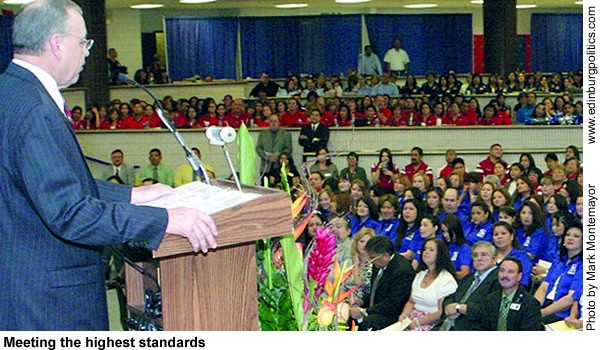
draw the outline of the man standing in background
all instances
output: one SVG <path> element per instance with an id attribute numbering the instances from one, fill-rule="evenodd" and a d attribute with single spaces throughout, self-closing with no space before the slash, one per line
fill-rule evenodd
<path id="1" fill-rule="evenodd" d="M 382 75 L 382 66 L 379 57 L 372 51 L 372 47 L 369 45 L 364 46 L 364 54 L 360 55 L 359 59 L 358 74 L 360 75 L 364 75 L 368 76 L 377 74 L 378 75 Z"/>
<path id="2" fill-rule="evenodd" d="M 394 41 L 393 48 L 389 49 L 386 53 L 384 57 L 384 61 L 386 64 L 387 71 L 396 76 L 404 75 L 408 75 L 409 70 L 408 69 L 410 61 L 409 57 L 406 51 L 401 48 L 401 39 L 397 37 Z"/>

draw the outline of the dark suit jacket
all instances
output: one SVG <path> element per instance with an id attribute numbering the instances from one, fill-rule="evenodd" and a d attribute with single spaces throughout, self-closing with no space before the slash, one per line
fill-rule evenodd
<path id="1" fill-rule="evenodd" d="M 519 310 L 510 309 L 507 318 L 507 331 L 538 331 L 542 330 L 542 323 L 541 318 L 540 303 L 520 285 L 513 297 L 512 302 L 520 305 Z M 489 295 L 489 298 L 482 309 L 475 310 L 482 313 L 472 315 L 480 319 L 485 330 L 496 331 L 499 317 L 500 306 L 503 292 L 500 290 Z"/>
<path id="2" fill-rule="evenodd" d="M 29 71 L 12 62 L 0 77 L 0 148 L 0 211 L 4 217 L 0 221 L 1 242 L 0 257 L 0 330 L 108 330 L 108 322 L 102 260 L 102 246 L 126 243 L 141 247 L 156 248 L 162 238 L 167 222 L 167 210 L 129 205 L 131 188 L 93 179 L 71 127 L 60 110 L 37 78 Z"/>
<path id="3" fill-rule="evenodd" d="M 313 156 L 317 150 L 327 147 L 330 131 L 326 125 L 320 123 L 317 127 L 315 132 L 313 132 L 311 124 L 305 125 L 301 129 L 300 135 L 306 135 L 308 139 L 303 139 L 299 138 L 299 143 L 304 149 L 304 153 L 311 153 Z M 315 137 L 319 139 L 318 141 L 315 141 Z"/>
<path id="4" fill-rule="evenodd" d="M 472 293 L 465 303 L 467 306 L 467 315 L 462 315 L 455 320 L 453 330 L 461 331 L 470 330 L 484 330 L 477 315 L 481 315 L 482 311 L 489 299 L 489 295 L 501 289 L 497 278 L 499 269 L 495 268 L 479 285 L 477 289 Z M 475 273 L 472 273 L 459 281 L 456 292 L 452 295 L 445 298 L 443 304 L 444 308 L 449 304 L 459 302 L 466 293 L 473 282 Z M 446 318 L 444 314 L 438 322 L 437 326 L 441 325 Z"/>
<path id="5" fill-rule="evenodd" d="M 394 258 L 389 262 L 381 277 L 375 294 L 374 305 L 366 308 L 368 315 L 383 315 L 388 317 L 393 320 L 390 324 L 396 321 L 410 297 L 412 283 L 416 273 L 407 259 L 400 255 L 394 253 Z M 380 270 L 374 267 L 371 282 L 372 286 L 379 271 Z M 370 300 L 370 295 L 365 295 L 364 301 L 367 306 Z"/>

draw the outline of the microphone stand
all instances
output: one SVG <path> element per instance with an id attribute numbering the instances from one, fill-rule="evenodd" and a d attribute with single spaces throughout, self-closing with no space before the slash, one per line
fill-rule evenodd
<path id="1" fill-rule="evenodd" d="M 195 153 L 190 150 L 180 133 L 176 129 L 168 118 L 164 114 L 162 107 L 162 103 L 146 88 L 142 85 L 131 79 L 121 72 L 118 76 L 119 80 L 141 89 L 151 96 L 158 107 L 156 110 L 157 114 L 163 123 L 182 147 L 185 153 L 186 158 L 188 162 L 197 176 L 209 185 L 211 185 L 209 177 L 206 170 L 202 164 L 202 161 L 197 157 Z"/>

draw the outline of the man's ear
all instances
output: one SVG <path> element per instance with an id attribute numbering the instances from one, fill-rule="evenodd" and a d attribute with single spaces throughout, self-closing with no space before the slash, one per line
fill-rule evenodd
<path id="1" fill-rule="evenodd" d="M 63 42 L 63 37 L 56 33 L 52 35 L 49 37 L 47 45 L 49 46 L 49 48 L 48 52 L 50 52 L 52 56 L 59 60 L 61 59 L 63 54 L 62 51 L 64 43 Z"/>

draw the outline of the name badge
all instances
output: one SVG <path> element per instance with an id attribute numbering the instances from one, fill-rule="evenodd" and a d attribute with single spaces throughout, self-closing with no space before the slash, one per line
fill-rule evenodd
<path id="1" fill-rule="evenodd" d="M 529 246 L 531 241 L 531 237 L 527 237 L 525 242 L 524 245 L 524 246 L 528 247 Z"/>
<path id="2" fill-rule="evenodd" d="M 454 252 L 453 253 L 451 259 L 452 261 L 456 261 L 458 256 L 458 252 L 456 251 Z"/>
<path id="3" fill-rule="evenodd" d="M 510 310 L 519 311 L 521 306 L 521 304 L 517 303 L 512 303 L 509 308 Z"/>
<path id="4" fill-rule="evenodd" d="M 575 275 L 577 269 L 577 265 L 573 264 L 570 268 L 567 273 L 569 275 Z"/>
<path id="5" fill-rule="evenodd" d="M 480 238 L 484 237 L 486 233 L 486 230 L 485 229 L 481 229 L 477 234 L 476 236 Z"/>

